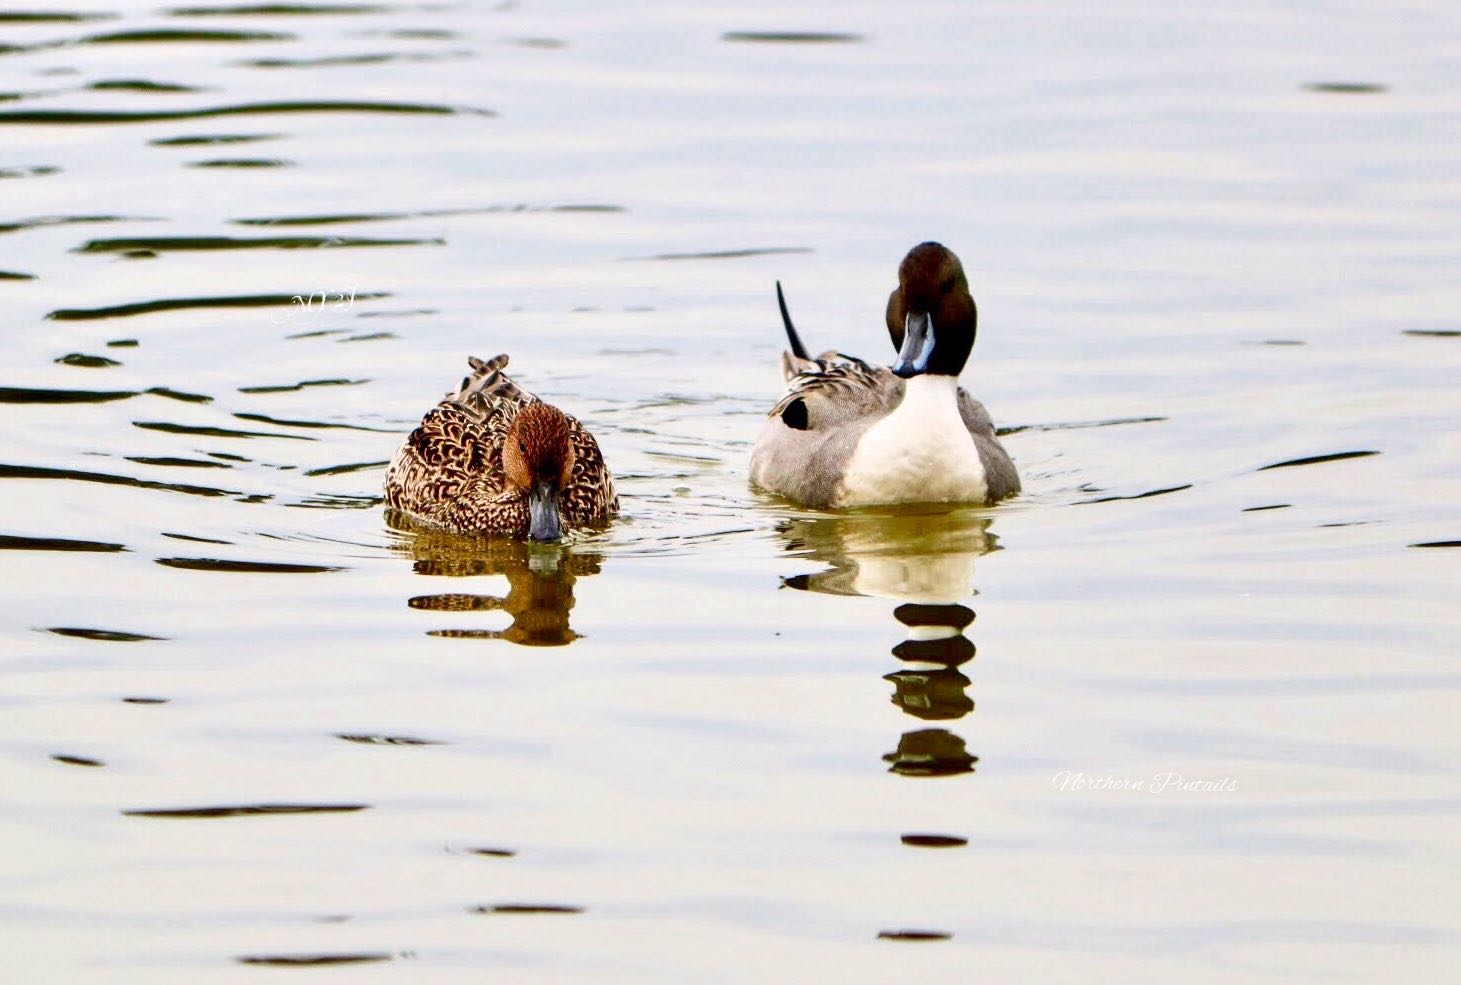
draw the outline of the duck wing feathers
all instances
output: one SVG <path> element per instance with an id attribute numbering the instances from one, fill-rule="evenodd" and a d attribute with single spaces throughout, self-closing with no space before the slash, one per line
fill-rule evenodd
<path id="1" fill-rule="evenodd" d="M 863 432 L 885 416 L 902 399 L 903 381 L 887 369 L 841 353 L 827 352 L 814 359 L 783 353 L 782 367 L 788 385 L 785 393 L 771 410 L 752 454 L 751 479 L 756 485 L 814 508 L 833 506 L 843 474 Z"/>
<path id="2" fill-rule="evenodd" d="M 788 389 L 767 416 L 781 418 L 788 427 L 798 430 L 811 431 L 882 413 L 899 403 L 902 393 L 902 381 L 886 367 L 875 366 L 853 356 L 829 351 L 814 359 L 803 359 L 788 353 L 783 353 L 783 372 Z"/>
<path id="3" fill-rule="evenodd" d="M 987 409 L 964 388 L 959 386 L 957 397 L 959 412 L 974 442 L 984 468 L 988 502 L 993 503 L 1021 492 L 1021 485 L 1017 469 L 997 436 L 997 432 Z"/>

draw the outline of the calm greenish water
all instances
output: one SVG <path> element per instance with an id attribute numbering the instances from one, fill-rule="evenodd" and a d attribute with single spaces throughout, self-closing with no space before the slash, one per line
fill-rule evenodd
<path id="1" fill-rule="evenodd" d="M 0 11 L 0 776 L 0 980 L 30 983 L 349 981 L 590 983 L 1439 981 L 1455 964 L 1461 460 L 1461 185 L 1454 3 L 1149 5 L 907 3 L 95 5 Z M 993 510 L 808 515 L 746 489 L 749 446 L 779 386 L 778 277 L 810 346 L 891 357 L 880 314 L 904 250 L 935 237 L 961 254 L 981 309 L 981 338 L 965 380 L 1006 429 L 1027 493 Z M 475 544 L 393 531 L 378 505 L 384 460 L 474 355 L 506 351 L 520 381 L 591 425 L 620 481 L 624 519 L 565 550 Z"/>

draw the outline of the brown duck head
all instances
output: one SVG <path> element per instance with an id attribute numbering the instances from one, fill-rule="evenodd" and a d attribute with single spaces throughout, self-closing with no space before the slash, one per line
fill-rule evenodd
<path id="1" fill-rule="evenodd" d="M 569 418 L 559 410 L 543 402 L 534 402 L 520 411 L 509 426 L 503 449 L 503 467 L 507 483 L 528 498 L 529 508 L 528 538 L 537 541 L 559 540 L 564 533 L 559 500 L 570 482 L 574 459 Z"/>
<path id="2" fill-rule="evenodd" d="M 907 378 L 922 374 L 959 376 L 976 341 L 977 311 L 960 261 L 950 250 L 936 242 L 925 242 L 911 249 L 899 266 L 899 285 L 890 295 L 886 311 L 887 326 L 898 356 L 892 368 L 897 375 Z"/>

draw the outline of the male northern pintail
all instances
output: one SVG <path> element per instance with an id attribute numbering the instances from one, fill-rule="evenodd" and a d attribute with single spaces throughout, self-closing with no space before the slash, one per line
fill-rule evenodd
<path id="1" fill-rule="evenodd" d="M 778 285 L 778 298 L 791 349 L 781 357 L 787 391 L 771 411 L 752 452 L 751 481 L 766 490 L 814 508 L 936 502 L 992 504 L 1021 490 L 1015 466 L 999 441 L 987 411 L 957 381 L 975 341 L 977 313 L 961 264 L 953 253 L 936 242 L 914 246 L 899 266 L 899 284 L 889 298 L 885 319 L 899 357 L 890 369 L 832 351 L 810 358 L 793 327 Z"/>
<path id="2" fill-rule="evenodd" d="M 488 362 L 469 357 L 472 373 L 428 413 L 395 454 L 385 476 L 386 505 L 430 526 L 461 533 L 507 535 L 541 541 L 556 540 L 572 529 L 603 526 L 619 509 L 611 476 L 594 438 L 577 420 L 521 389 L 502 372 L 509 358 L 501 354 Z"/>

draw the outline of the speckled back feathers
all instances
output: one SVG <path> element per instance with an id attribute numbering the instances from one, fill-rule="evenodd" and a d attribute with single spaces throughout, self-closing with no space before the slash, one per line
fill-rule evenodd
<path id="1" fill-rule="evenodd" d="M 472 372 L 429 413 L 401 446 L 386 472 L 386 504 L 432 526 L 465 533 L 524 536 L 530 520 L 526 492 L 508 481 L 503 464 L 503 448 L 513 421 L 524 408 L 539 401 L 503 373 L 509 358 L 504 354 L 487 361 L 469 357 Z M 576 419 L 566 415 L 574 458 L 569 479 L 561 490 L 560 509 L 564 524 L 569 530 L 602 526 L 618 512 L 618 500 L 611 477 L 595 439 Z"/>

